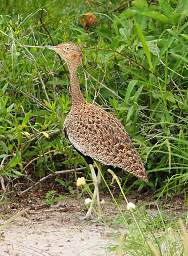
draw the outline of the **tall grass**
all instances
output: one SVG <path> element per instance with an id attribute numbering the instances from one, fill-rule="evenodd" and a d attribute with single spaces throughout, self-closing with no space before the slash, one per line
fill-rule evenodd
<path id="1" fill-rule="evenodd" d="M 70 146 L 61 131 L 64 119 L 70 107 L 68 92 L 68 78 L 66 69 L 55 55 L 45 50 L 36 48 L 27 49 L 24 45 L 38 45 L 53 44 L 71 40 L 83 45 L 84 61 L 80 78 L 83 90 L 88 101 L 95 101 L 112 112 L 122 121 L 137 147 L 145 163 L 150 180 L 148 186 L 122 172 L 125 188 L 130 184 L 132 189 L 147 186 L 152 190 L 157 192 L 159 196 L 185 193 L 187 188 L 188 174 L 188 116 L 188 91 L 187 87 L 188 77 L 187 62 L 188 6 L 186 0 L 172 1 L 161 0 L 153 4 L 142 0 L 136 0 L 128 6 L 122 5 L 120 1 L 106 3 L 105 1 L 86 3 L 82 1 L 46 1 L 6 1 L 1 4 L 0 41 L 1 48 L 0 55 L 1 62 L 0 79 L 0 155 L 1 175 L 13 179 L 22 176 L 26 177 L 43 176 L 58 169 L 70 168 L 75 165 L 84 165 L 83 160 Z M 97 23 L 86 32 L 79 24 L 80 15 L 89 10 L 97 16 Z"/>

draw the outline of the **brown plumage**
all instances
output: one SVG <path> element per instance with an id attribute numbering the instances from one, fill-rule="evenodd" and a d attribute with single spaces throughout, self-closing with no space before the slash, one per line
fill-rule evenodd
<path id="1" fill-rule="evenodd" d="M 121 168 L 131 173 L 142 180 L 147 181 L 147 175 L 143 164 L 140 158 L 127 133 L 119 120 L 101 108 L 93 104 L 88 103 L 85 101 L 80 89 L 79 81 L 77 77 L 77 69 L 82 61 L 82 53 L 79 47 L 72 43 L 65 43 L 55 46 L 47 47 L 56 51 L 66 62 L 68 66 L 70 74 L 70 91 L 72 102 L 71 109 L 64 123 L 64 128 L 71 143 L 74 147 L 84 155 L 100 162 L 103 164 Z"/>

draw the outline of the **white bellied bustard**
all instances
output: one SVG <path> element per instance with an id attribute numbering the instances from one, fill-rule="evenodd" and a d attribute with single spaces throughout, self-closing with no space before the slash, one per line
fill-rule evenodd
<path id="1" fill-rule="evenodd" d="M 77 76 L 77 68 L 82 62 L 82 53 L 79 47 L 73 43 L 63 43 L 56 46 L 49 46 L 48 48 L 59 54 L 62 58 L 67 63 L 70 75 L 70 91 L 72 103 L 71 109 L 64 122 L 64 130 L 71 144 L 83 155 L 91 159 L 99 161 L 102 164 L 121 168 L 131 173 L 140 179 L 147 181 L 147 175 L 143 164 L 127 133 L 121 123 L 112 115 L 94 104 L 87 103 L 82 94 L 80 88 L 79 80 Z M 89 217 L 91 213 L 94 200 L 97 198 L 99 204 L 99 195 L 98 184 L 100 180 L 100 170 L 98 171 L 98 175 L 96 175 L 92 164 L 89 163 L 95 188 L 91 205 L 85 217 Z"/>

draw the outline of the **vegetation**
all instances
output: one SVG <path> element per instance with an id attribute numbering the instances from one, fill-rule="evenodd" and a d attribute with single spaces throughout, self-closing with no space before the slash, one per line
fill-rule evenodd
<path id="1" fill-rule="evenodd" d="M 178 216 L 179 220 L 177 222 L 177 216 L 170 214 L 167 215 L 165 211 L 160 209 L 159 205 L 156 202 L 153 208 L 147 209 L 146 205 L 142 201 L 142 204 L 137 206 L 133 203 L 128 201 L 123 190 L 120 182 L 118 178 L 112 170 L 109 170 L 109 172 L 112 176 L 114 181 L 116 182 L 120 189 L 121 193 L 126 205 L 126 211 L 119 208 L 119 205 L 114 196 L 111 194 L 113 200 L 116 205 L 119 209 L 119 215 L 114 219 L 113 224 L 117 231 L 114 237 L 115 242 L 108 248 L 116 253 L 114 254 L 120 256 L 126 255 L 137 256 L 144 256 L 142 255 L 151 256 L 188 256 L 188 234 L 186 230 L 184 223 L 180 217 L 184 219 L 187 226 L 188 214 L 184 213 Z"/>
<path id="2" fill-rule="evenodd" d="M 188 256 L 188 235 L 186 229 L 182 220 L 176 222 L 169 218 L 161 211 L 157 211 L 155 216 L 146 212 L 144 209 L 138 209 L 133 213 L 127 213 L 118 217 L 114 222 L 114 226 L 121 226 L 120 230 L 114 236 L 115 242 L 109 246 L 110 251 L 115 252 L 115 255 L 121 256 L 125 255 L 138 256 L 144 256 L 142 255 L 151 256 Z M 125 228 L 122 228 L 123 224 Z"/>
<path id="3" fill-rule="evenodd" d="M 34 48 L 27 48 L 26 45 L 49 45 L 71 40 L 83 45 L 84 57 L 83 69 L 80 73 L 80 79 L 87 101 L 95 101 L 115 114 L 123 123 L 133 139 L 146 165 L 150 181 L 148 185 L 131 177 L 124 179 L 126 184 L 133 183 L 132 187 L 145 186 L 154 191 L 158 191 L 158 196 L 171 195 L 185 192 L 188 176 L 188 126 L 188 92 L 187 88 L 188 72 L 187 68 L 188 12 L 187 0 L 173 1 L 162 0 L 149 3 L 143 0 L 137 0 L 133 2 L 129 6 L 118 1 L 108 3 L 93 1 L 86 3 L 80 0 L 73 3 L 69 1 L 44 1 L 5 1 L 1 6 L 1 25 L 0 36 L 1 52 L 0 123 L 0 146 L 1 174 L 11 179 L 30 174 L 41 177 L 54 170 L 69 168 L 75 165 L 84 165 L 83 159 L 71 148 L 61 133 L 64 118 L 69 110 L 70 102 L 67 89 L 68 77 L 66 69 L 54 54 L 46 50 Z M 89 9 L 97 18 L 97 23 L 87 29 L 82 27 L 80 23 L 81 15 Z M 128 177 L 123 171 L 120 175 Z"/>
<path id="4" fill-rule="evenodd" d="M 80 80 L 86 99 L 90 102 L 94 101 L 110 111 L 119 118 L 132 138 L 145 164 L 149 178 L 149 184 L 145 183 L 120 170 L 116 170 L 117 175 L 122 178 L 123 190 L 147 189 L 154 192 L 156 197 L 171 196 L 183 194 L 186 201 L 188 177 L 188 40 L 188 0 L 168 0 L 148 1 L 144 0 L 126 1 L 63 1 L 34 0 L 16 1 L 10 0 L 1 2 L 0 39 L 0 66 L 0 174 L 5 180 L 5 185 L 15 184 L 20 177 L 28 187 L 31 180 L 38 179 L 59 170 L 70 169 L 75 167 L 86 166 L 84 160 L 77 154 L 64 137 L 62 130 L 64 119 L 70 108 L 70 101 L 68 93 L 68 76 L 67 69 L 56 55 L 48 50 L 37 48 L 27 48 L 28 45 L 38 46 L 45 45 L 52 45 L 67 41 L 74 41 L 82 45 L 84 53 L 83 66 L 80 70 Z M 124 218 L 120 222 L 128 225 L 130 234 L 128 240 L 122 235 L 117 246 L 113 246 L 113 250 L 120 256 L 126 251 L 133 255 L 188 255 L 187 248 L 179 250 L 179 245 L 172 241 L 166 254 L 161 252 L 161 247 L 167 246 L 162 242 L 164 237 L 169 241 L 167 233 L 172 231 L 164 226 L 163 233 L 159 233 L 159 239 L 147 237 L 155 226 L 155 231 L 164 222 L 163 218 L 159 220 L 160 224 L 154 225 L 151 219 L 145 217 L 138 212 L 133 216 L 131 212 L 129 217 Z M 74 176 L 69 175 L 66 180 L 56 179 L 57 184 L 63 186 L 72 193 Z M 45 200 L 50 205 L 60 200 L 55 190 L 47 192 Z M 87 24 L 87 17 L 82 16 L 89 11 L 97 17 L 94 25 Z M 182 223 L 180 223 L 183 243 L 188 239 Z M 139 250 L 140 246 L 137 242 L 145 243 L 144 252 Z M 107 181 L 112 178 L 106 171 L 105 177 Z M 134 229 L 135 219 L 138 229 Z M 143 241 L 140 239 L 140 227 Z M 147 230 L 151 223 L 151 230 Z M 154 240 L 159 243 L 153 245 Z"/>

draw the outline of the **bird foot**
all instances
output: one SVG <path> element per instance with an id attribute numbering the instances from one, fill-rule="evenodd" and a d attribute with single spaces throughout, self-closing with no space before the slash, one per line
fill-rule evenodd
<path id="1" fill-rule="evenodd" d="M 87 215 L 80 217 L 79 219 L 82 221 L 88 220 L 87 221 L 91 220 L 91 216 L 85 216 Z"/>
<path id="2" fill-rule="evenodd" d="M 92 210 L 93 209 L 89 208 L 85 216 L 81 217 L 82 220 L 90 220 L 92 215 Z"/>

